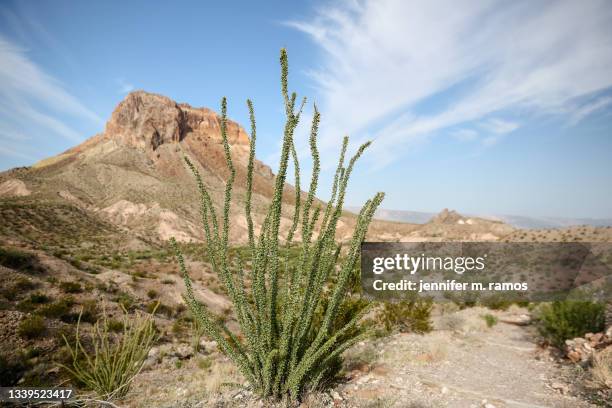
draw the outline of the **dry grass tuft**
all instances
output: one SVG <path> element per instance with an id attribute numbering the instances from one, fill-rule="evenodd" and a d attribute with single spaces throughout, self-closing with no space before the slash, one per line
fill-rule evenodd
<path id="1" fill-rule="evenodd" d="M 234 365 L 227 362 L 217 361 L 213 363 L 206 377 L 206 391 L 210 394 L 220 394 L 225 386 L 227 386 L 239 383 L 243 380 Z"/>
<path id="2" fill-rule="evenodd" d="M 609 346 L 604 349 L 594 354 L 591 371 L 592 381 L 592 385 L 597 388 L 612 389 L 612 346 Z"/>

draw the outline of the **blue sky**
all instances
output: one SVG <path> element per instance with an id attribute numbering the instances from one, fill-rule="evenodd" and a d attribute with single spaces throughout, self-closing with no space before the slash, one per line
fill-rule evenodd
<path id="1" fill-rule="evenodd" d="M 62 151 L 99 132 L 119 101 L 132 89 L 145 89 L 197 106 L 217 107 L 221 96 L 228 96 L 230 117 L 246 125 L 245 98 L 253 98 L 258 118 L 258 156 L 274 168 L 283 121 L 278 81 L 278 50 L 284 46 L 290 51 L 290 86 L 317 103 L 322 114 L 321 145 L 325 181 L 329 181 L 342 135 L 349 134 L 356 143 L 373 138 L 374 144 L 356 171 L 348 202 L 357 206 L 378 190 L 387 192 L 384 208 L 437 212 L 446 206 L 465 213 L 579 217 L 612 217 L 612 8 L 608 1 L 469 1 L 459 7 L 452 1 L 238 2 L 57 2 L 16 1 L 0 4 L 0 170 L 26 165 Z M 308 158 L 306 125 L 297 130 L 303 161 Z"/>

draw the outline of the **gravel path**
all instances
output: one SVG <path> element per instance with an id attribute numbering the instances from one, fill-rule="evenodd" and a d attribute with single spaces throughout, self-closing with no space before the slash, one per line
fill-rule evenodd
<path id="1" fill-rule="evenodd" d="M 399 334 L 372 344 L 361 344 L 352 354 L 352 358 L 359 360 L 364 355 L 376 355 L 369 371 L 355 370 L 348 382 L 335 389 L 344 405 L 361 407 L 378 406 L 423 408 L 432 407 L 474 408 L 479 407 L 494 408 L 590 407 L 593 406 L 570 395 L 573 386 L 562 381 L 563 371 L 548 355 L 537 348 L 532 327 L 509 324 L 501 322 L 488 329 L 480 315 L 491 312 L 484 309 L 473 308 L 436 318 L 437 330 L 425 335 Z M 494 312 L 501 318 L 512 318 L 512 312 Z"/>

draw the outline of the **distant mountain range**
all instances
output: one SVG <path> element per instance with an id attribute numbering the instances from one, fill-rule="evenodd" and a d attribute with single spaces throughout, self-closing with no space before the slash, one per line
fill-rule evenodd
<path id="1" fill-rule="evenodd" d="M 525 229 L 538 229 L 561 228 L 582 225 L 586 225 L 600 227 L 612 226 L 612 218 L 604 218 L 600 219 L 594 218 L 575 218 L 553 217 L 535 217 L 515 215 L 476 215 L 472 214 L 472 216 L 488 219 L 501 221 L 516 228 Z M 425 224 L 439 213 L 427 212 L 396 210 L 381 209 L 377 211 L 376 217 L 381 220 L 405 222 L 419 224 Z M 355 207 L 350 207 L 350 211 L 359 210 Z"/>

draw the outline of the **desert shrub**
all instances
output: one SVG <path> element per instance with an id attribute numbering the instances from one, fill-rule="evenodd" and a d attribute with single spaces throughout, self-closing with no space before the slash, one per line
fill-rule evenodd
<path id="1" fill-rule="evenodd" d="M 38 304 L 42 304 L 47 303 L 51 300 L 50 299 L 47 295 L 38 292 L 30 294 L 29 299 L 31 303 Z"/>
<path id="2" fill-rule="evenodd" d="M 147 295 L 150 299 L 154 299 L 158 297 L 158 295 L 159 295 L 157 291 L 153 289 L 151 289 L 147 291 Z"/>
<path id="3" fill-rule="evenodd" d="M 123 330 L 124 326 L 123 321 L 117 319 L 111 318 L 109 318 L 106 323 L 109 331 L 114 332 L 120 332 Z"/>
<path id="4" fill-rule="evenodd" d="M 484 320 L 487 326 L 487 327 L 491 328 L 497 324 L 498 322 L 498 318 L 495 316 L 491 314 L 486 314 L 482 316 L 481 316 Z"/>
<path id="5" fill-rule="evenodd" d="M 80 317 L 81 321 L 94 324 L 98 319 L 99 310 L 98 309 L 97 302 L 94 300 L 86 300 L 81 305 Z"/>
<path id="6" fill-rule="evenodd" d="M 69 281 L 62 281 L 64 282 L 60 282 L 60 289 L 66 293 L 79 293 L 83 291 L 81 284 L 77 282 Z"/>
<path id="7" fill-rule="evenodd" d="M 36 283 L 29 279 L 24 277 L 19 277 L 15 282 L 12 288 L 16 291 L 25 291 L 30 290 L 36 288 Z"/>
<path id="8" fill-rule="evenodd" d="M 139 373 L 150 350 L 156 339 L 157 335 L 151 315 L 143 315 L 129 316 L 124 312 L 122 323 L 123 329 L 120 335 L 116 336 L 112 334 L 106 317 L 94 324 L 89 340 L 93 347 L 88 348 L 84 346 L 83 337 L 79 331 L 80 325 L 80 319 L 77 324 L 74 343 L 64 338 L 71 356 L 71 363 L 63 366 L 75 380 L 96 393 L 99 398 L 108 401 L 125 396 L 134 377 Z"/>
<path id="9" fill-rule="evenodd" d="M 608 346 L 608 347 L 595 353 L 593 357 L 591 372 L 591 385 L 597 388 L 608 389 L 612 389 L 612 346 Z"/>
<path id="10" fill-rule="evenodd" d="M 471 292 L 467 291 L 458 293 L 454 292 L 445 292 L 443 296 L 447 299 L 451 301 L 458 306 L 461 310 L 472 307 L 476 306 L 479 302 L 479 294 L 476 292 Z"/>
<path id="11" fill-rule="evenodd" d="M 185 161 L 195 176 L 201 199 L 201 212 L 208 259 L 233 305 L 233 312 L 241 330 L 241 337 L 231 331 L 203 304 L 196 299 L 183 257 L 176 241 L 172 240 L 186 287 L 185 300 L 206 335 L 216 341 L 220 349 L 234 361 L 240 371 L 260 396 L 298 401 L 304 390 L 323 386 L 343 352 L 368 334 L 359 329 L 359 323 L 368 310 L 367 303 L 351 309 L 350 315 L 340 325 L 337 318 L 346 296 L 362 242 L 374 213 L 384 196 L 381 192 L 365 203 L 356 220 L 354 233 L 340 260 L 341 245 L 335 242 L 336 229 L 341 216 L 348 182 L 355 163 L 370 143 L 362 145 L 348 163 L 344 160 L 349 138 L 343 140 L 339 162 L 335 175 L 330 200 L 324 205 L 315 200 L 320 168 L 319 155 L 316 142 L 320 115 L 315 106 L 311 129 L 310 146 L 313 162 L 313 169 L 308 194 L 301 193 L 299 164 L 294 142 L 294 135 L 304 103 L 296 107 L 297 95 L 288 93 L 287 82 L 288 68 L 286 50 L 281 50 L 281 88 L 285 106 L 286 120 L 278 170 L 271 202 L 258 236 L 255 236 L 251 211 L 256 128 L 252 103 L 247 101 L 251 122 L 251 142 L 246 178 L 245 214 L 248 232 L 248 249 L 237 255 L 237 264 L 232 266 L 229 247 L 230 212 L 235 171 L 227 135 L 227 110 L 225 97 L 221 104 L 220 128 L 229 176 L 226 185 L 222 213 L 219 218 L 197 167 L 185 156 Z M 280 237 L 283 195 L 290 159 L 293 163 L 294 179 L 293 218 L 286 237 Z M 290 249 L 299 224 L 301 239 L 294 247 L 298 261 L 290 262 L 289 251 L 283 252 L 283 247 Z M 248 265 L 250 287 L 245 285 L 245 265 Z M 314 324 L 318 312 L 321 316 L 318 324 Z"/>
<path id="12" fill-rule="evenodd" d="M 589 332 L 593 333 L 603 331 L 604 327 L 604 305 L 600 303 L 596 303 L 587 301 L 556 301 L 549 304 L 545 304 L 540 307 L 537 314 L 537 324 L 540 334 L 553 345 L 559 348 L 563 348 L 566 340 L 581 336 Z"/>
<path id="13" fill-rule="evenodd" d="M 58 318 L 64 320 L 69 320 L 68 318 L 72 316 L 70 313 L 72 307 L 74 303 L 74 299 L 70 296 L 65 297 L 60 299 L 55 302 L 46 305 L 37 310 L 37 314 L 50 318 Z"/>
<path id="14" fill-rule="evenodd" d="M 161 303 L 163 302 L 157 301 L 153 301 L 148 303 L 146 307 L 146 311 L 151 314 L 156 314 L 163 315 L 167 317 L 172 317 L 174 313 L 174 311 L 171 306 Z"/>
<path id="15" fill-rule="evenodd" d="M 120 292 L 119 295 L 114 298 L 114 301 L 118 303 L 123 309 L 128 310 L 128 311 L 133 309 L 135 305 L 135 301 L 133 297 L 129 294 L 125 292 Z"/>
<path id="16" fill-rule="evenodd" d="M 36 273 L 44 272 L 44 269 L 35 255 L 22 251 L 16 249 L 0 247 L 0 265 L 23 272 Z"/>
<path id="17" fill-rule="evenodd" d="M 387 333 L 396 329 L 402 332 L 427 333 L 432 330 L 432 325 L 430 317 L 433 304 L 432 299 L 420 298 L 415 296 L 408 299 L 403 299 L 396 302 L 384 302 L 381 310 L 379 313 L 379 319 L 383 324 Z"/>
<path id="18" fill-rule="evenodd" d="M 507 310 L 514 302 L 506 296 L 501 295 L 497 294 L 495 295 L 488 296 L 480 299 L 479 303 L 483 306 L 493 310 Z"/>
<path id="19" fill-rule="evenodd" d="M 0 386 L 5 387 L 9 387 L 17 384 L 24 374 L 28 367 L 25 361 L 25 359 L 20 356 L 11 356 L 0 354 Z"/>
<path id="20" fill-rule="evenodd" d="M 50 300 L 50 298 L 43 294 L 39 293 L 32 293 L 28 298 L 21 301 L 17 305 L 17 310 L 24 312 L 31 312 L 35 310 L 40 304 L 48 303 Z"/>
<path id="21" fill-rule="evenodd" d="M 34 315 L 25 318 L 19 323 L 18 330 L 18 334 L 23 337 L 29 339 L 33 339 L 41 336 L 45 333 L 46 329 L 46 325 L 44 319 L 40 316 Z"/>

